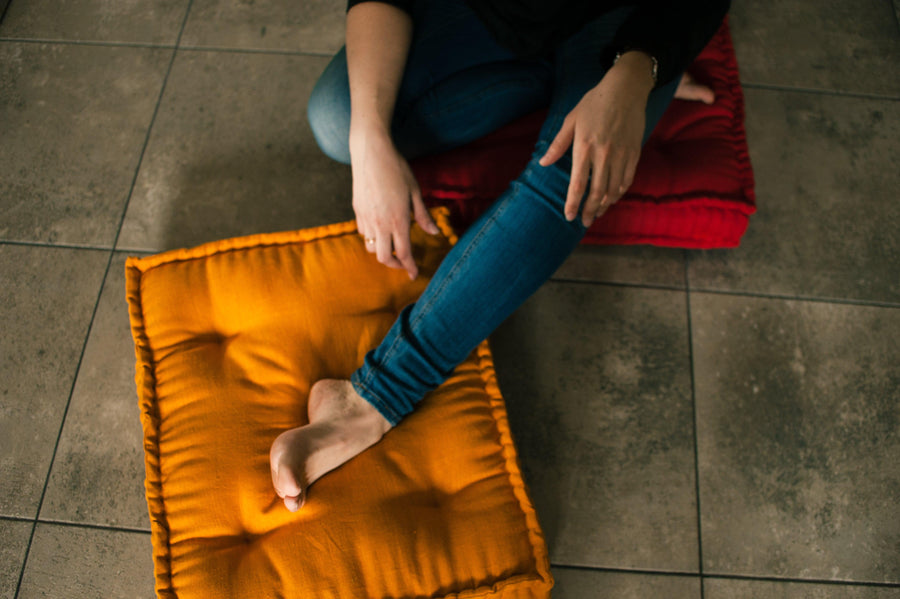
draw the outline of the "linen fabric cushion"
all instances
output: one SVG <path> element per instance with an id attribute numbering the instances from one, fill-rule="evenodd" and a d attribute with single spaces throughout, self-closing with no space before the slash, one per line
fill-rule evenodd
<path id="1" fill-rule="evenodd" d="M 404 272 L 385 269 L 367 251 L 352 222 L 299 231 L 233 239 L 126 262 L 127 292 L 137 359 L 136 379 L 144 434 L 146 481 L 158 597 L 183 599 L 217 597 L 413 598 L 548 597 L 552 584 L 545 542 L 520 472 L 488 345 L 482 344 L 444 385 L 425 398 L 417 411 L 372 448 L 313 484 L 306 505 L 297 513 L 288 512 L 273 491 L 268 466 L 268 448 L 280 432 L 306 423 L 306 400 L 311 385 L 320 378 L 348 377 L 385 333 L 402 307 L 416 299 L 455 238 L 444 211 L 435 216 L 444 235 L 432 237 L 415 228 L 412 239 L 423 276 L 411 283 Z"/>
<path id="2" fill-rule="evenodd" d="M 632 186 L 626 194 L 589 228 L 583 242 L 590 244 L 647 244 L 660 246 L 694 248 L 720 248 L 737 246 L 756 209 L 753 174 L 748 152 L 744 123 L 744 104 L 735 55 L 726 21 L 688 70 L 700 82 L 710 86 L 717 96 L 714 105 L 674 100 L 644 146 Z M 450 206 L 457 230 L 467 227 L 502 193 L 528 162 L 544 117 L 543 112 L 527 116 L 475 142 L 448 152 L 415 160 L 412 166 L 427 204 Z"/>

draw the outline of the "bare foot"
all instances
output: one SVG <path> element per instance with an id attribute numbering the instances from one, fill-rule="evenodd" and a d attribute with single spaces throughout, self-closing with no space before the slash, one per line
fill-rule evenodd
<path id="1" fill-rule="evenodd" d="M 297 511 L 305 502 L 309 486 L 323 475 L 345 463 L 379 441 L 391 427 L 390 423 L 367 401 L 357 394 L 349 381 L 326 379 L 315 383 L 311 389 L 308 406 L 309 424 L 286 431 L 276 438 L 270 449 L 270 466 L 274 489 L 289 511 Z"/>
<path id="2" fill-rule="evenodd" d="M 674 97 L 678 99 L 693 101 L 700 101 L 706 104 L 712 104 L 715 100 L 715 94 L 711 88 L 705 85 L 698 83 L 689 73 L 684 72 L 675 92 Z"/>

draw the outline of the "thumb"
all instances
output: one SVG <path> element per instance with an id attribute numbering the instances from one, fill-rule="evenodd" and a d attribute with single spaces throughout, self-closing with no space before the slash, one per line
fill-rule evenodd
<path id="1" fill-rule="evenodd" d="M 562 127 L 553 140 L 544 156 L 540 159 L 539 164 L 545 167 L 555 163 L 558 159 L 562 157 L 571 145 L 574 138 L 574 122 L 568 115 L 563 123 Z"/>

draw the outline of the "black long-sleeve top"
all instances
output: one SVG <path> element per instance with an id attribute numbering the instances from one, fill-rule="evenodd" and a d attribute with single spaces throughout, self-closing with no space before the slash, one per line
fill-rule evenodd
<path id="1" fill-rule="evenodd" d="M 630 49 L 643 50 L 658 60 L 658 86 L 677 78 L 709 41 L 719 26 L 730 5 L 730 0 L 632 0 L 467 0 L 469 5 L 498 41 L 522 57 L 534 57 L 548 54 L 563 40 L 593 18 L 621 6 L 632 5 L 637 8 L 621 25 L 604 59 L 610 64 L 616 53 Z M 410 12 L 414 0 L 379 0 Z M 348 0 L 348 9 L 354 5 L 368 0 Z"/>

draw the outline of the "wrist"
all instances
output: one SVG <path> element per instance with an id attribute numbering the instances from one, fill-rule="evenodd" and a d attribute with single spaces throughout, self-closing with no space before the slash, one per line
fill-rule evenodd
<path id="1" fill-rule="evenodd" d="M 390 128 L 389 124 L 381 122 L 379 119 L 370 119 L 351 117 L 351 123 L 349 131 L 349 143 L 351 147 L 373 142 L 374 141 L 391 141 Z"/>
<path id="2" fill-rule="evenodd" d="M 634 79 L 644 87 L 645 87 L 648 94 L 657 85 L 658 71 L 658 63 L 657 59 L 647 52 L 642 50 L 632 49 L 628 49 L 616 54 L 612 67 L 613 69 L 617 68 L 628 73 Z"/>

